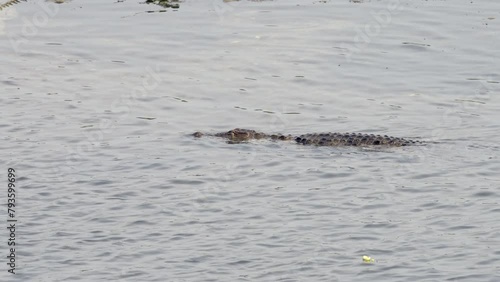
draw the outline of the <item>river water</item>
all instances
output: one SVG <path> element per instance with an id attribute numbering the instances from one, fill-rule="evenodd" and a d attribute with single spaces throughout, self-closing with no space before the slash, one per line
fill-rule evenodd
<path id="1" fill-rule="evenodd" d="M 1 130 L 0 155 L 5 176 L 8 166 L 17 169 L 17 222 L 16 276 L 7 273 L 7 229 L 3 227 L 1 281 L 500 281 L 500 159 L 500 69 L 500 1 L 426 1 L 416 0 L 328 1 L 306 0 L 256 1 L 188 0 L 177 3 L 179 8 L 166 8 L 133 0 L 74 0 L 59 4 L 37 0 L 22 1 L 0 11 L 0 74 Z M 194 139 L 190 134 L 196 131 L 213 133 L 237 127 L 272 133 L 351 132 L 378 133 L 426 141 L 426 146 L 375 149 L 301 146 L 288 142 L 258 141 L 234 145 L 215 138 Z M 373 257 L 374 263 L 363 263 L 363 255 Z M 0 193 L 5 204 L 8 190 Z"/>

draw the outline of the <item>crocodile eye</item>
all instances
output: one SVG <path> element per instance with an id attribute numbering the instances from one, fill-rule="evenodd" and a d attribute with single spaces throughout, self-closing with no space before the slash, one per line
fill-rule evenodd
<path id="1" fill-rule="evenodd" d="M 373 143 L 373 145 L 380 145 L 380 141 L 379 140 L 375 140 Z"/>

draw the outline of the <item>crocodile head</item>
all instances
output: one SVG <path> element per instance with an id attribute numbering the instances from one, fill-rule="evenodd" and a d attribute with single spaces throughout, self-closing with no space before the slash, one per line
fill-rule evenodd
<path id="1" fill-rule="evenodd" d="M 213 134 L 205 134 L 201 132 L 196 132 L 191 135 L 198 138 L 207 135 L 228 139 L 230 143 L 238 143 L 243 142 L 254 139 L 260 139 L 283 140 L 291 140 L 294 138 L 290 135 L 274 134 L 269 135 L 264 133 L 253 130 L 237 128 L 224 132 L 219 133 Z"/>
<path id="2" fill-rule="evenodd" d="M 227 131 L 215 134 L 215 136 L 220 137 L 222 137 L 231 140 L 229 141 L 234 141 L 238 142 L 241 141 L 245 141 L 253 139 L 260 139 L 265 138 L 268 136 L 267 135 L 263 133 L 257 132 L 253 130 L 243 129 L 238 128 Z"/>

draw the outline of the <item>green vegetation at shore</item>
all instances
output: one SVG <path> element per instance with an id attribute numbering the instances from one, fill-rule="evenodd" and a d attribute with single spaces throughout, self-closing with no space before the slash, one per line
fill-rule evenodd
<path id="1" fill-rule="evenodd" d="M 165 8 L 179 8 L 179 3 L 182 1 L 178 0 L 146 0 L 145 3 L 149 4 L 153 4 L 158 5 Z"/>

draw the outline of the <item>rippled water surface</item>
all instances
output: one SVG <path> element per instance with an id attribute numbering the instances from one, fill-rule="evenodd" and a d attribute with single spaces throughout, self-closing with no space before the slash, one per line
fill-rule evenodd
<path id="1" fill-rule="evenodd" d="M 28 0 L 0 10 L 0 75 L 1 129 L 0 154 L 4 175 L 9 166 L 18 170 L 17 276 L 6 273 L 7 230 L 2 226 L 2 280 L 31 281 L 500 281 L 500 159 L 500 72 L 500 1 L 470 1 L 404 0 L 326 1 L 306 0 L 256 1 L 188 0 L 161 6 L 134 0 L 74 0 L 59 4 L 37 0 Z M 378 133 L 427 141 L 425 146 L 390 148 L 344 148 L 301 146 L 289 142 L 257 141 L 233 145 L 216 138 L 192 138 L 193 131 L 213 133 L 239 127 L 272 133 L 349 132 Z M 375 259 L 375 263 L 362 263 L 364 254 Z M 0 197 L 6 201 L 6 187 Z"/>

